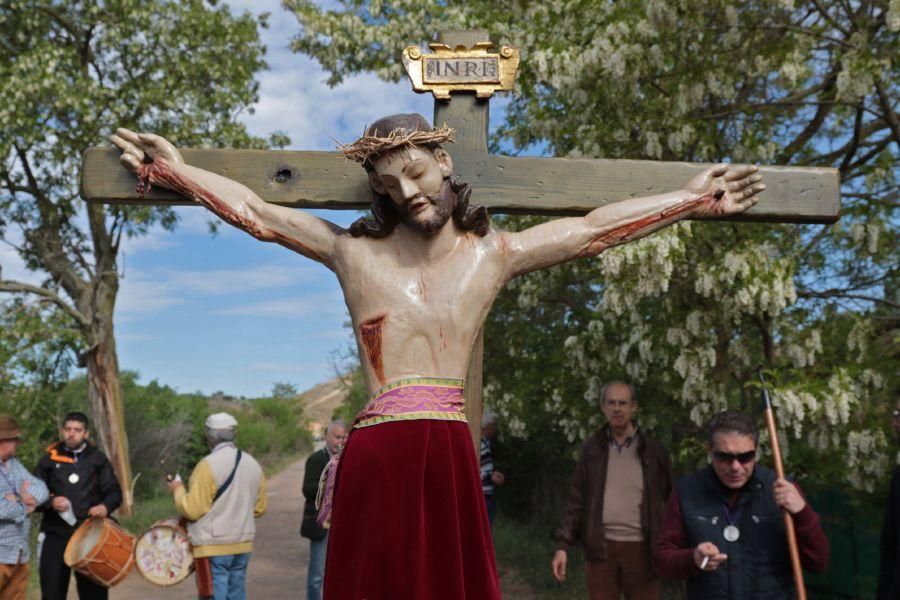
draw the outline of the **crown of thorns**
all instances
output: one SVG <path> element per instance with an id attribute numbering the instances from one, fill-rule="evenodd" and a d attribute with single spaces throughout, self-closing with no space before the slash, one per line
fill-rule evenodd
<path id="1" fill-rule="evenodd" d="M 407 128 L 399 127 L 392 130 L 386 136 L 370 135 L 367 129 L 363 136 L 354 142 L 346 145 L 338 143 L 338 148 L 346 157 L 362 164 L 370 164 L 385 152 L 401 148 L 421 147 L 454 141 L 454 130 L 445 124 L 428 131 L 416 129 L 411 131 Z"/>

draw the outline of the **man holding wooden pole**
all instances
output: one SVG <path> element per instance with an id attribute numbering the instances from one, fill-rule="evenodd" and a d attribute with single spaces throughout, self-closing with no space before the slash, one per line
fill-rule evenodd
<path id="1" fill-rule="evenodd" d="M 787 511 L 792 517 L 799 558 L 803 568 L 812 572 L 823 572 L 827 567 L 831 550 L 818 516 L 803 496 L 797 485 L 777 476 L 775 470 L 756 464 L 759 436 L 757 427 L 752 417 L 733 411 L 726 411 L 715 416 L 708 429 L 709 467 L 679 480 L 668 502 L 660 537 L 655 550 L 656 564 L 663 578 L 687 580 L 687 599 L 692 600 L 787 600 L 795 597 L 790 548 L 783 511 Z"/>

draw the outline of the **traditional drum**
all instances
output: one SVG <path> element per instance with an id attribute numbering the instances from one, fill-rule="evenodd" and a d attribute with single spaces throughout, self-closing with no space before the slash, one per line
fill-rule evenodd
<path id="1" fill-rule="evenodd" d="M 64 553 L 65 564 L 88 577 L 93 581 L 108 588 L 118 584 L 127 576 L 134 564 L 134 552 L 135 539 L 112 520 L 107 518 L 89 518 L 72 535 Z"/>
<path id="2" fill-rule="evenodd" d="M 137 569 L 145 579 L 159 586 L 169 586 L 179 583 L 190 575 L 195 570 L 191 544 L 186 530 L 175 517 L 156 522 L 137 540 L 134 552 Z"/>

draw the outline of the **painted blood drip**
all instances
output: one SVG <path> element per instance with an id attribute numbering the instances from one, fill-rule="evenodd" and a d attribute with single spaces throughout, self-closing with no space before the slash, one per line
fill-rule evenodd
<path id="1" fill-rule="evenodd" d="M 145 191 L 149 192 L 151 179 L 164 187 L 177 191 L 189 199 L 201 204 L 230 224 L 245 231 L 261 241 L 274 242 L 300 253 L 314 260 L 323 262 L 320 256 L 306 245 L 295 239 L 288 237 L 241 214 L 214 193 L 197 185 L 172 169 L 166 162 L 156 161 L 142 165 L 137 174 L 139 179 L 138 192 L 140 196 L 144 180 L 147 182 Z"/>
<path id="2" fill-rule="evenodd" d="M 706 203 L 716 203 L 720 199 L 724 192 L 717 192 L 713 194 L 706 194 L 688 202 L 664 210 L 657 214 L 646 217 L 616 228 L 595 238 L 591 242 L 579 255 L 584 256 L 592 256 L 609 247 L 626 242 L 645 229 L 656 224 L 665 224 L 673 222 L 685 213 L 692 211 Z"/>
<path id="3" fill-rule="evenodd" d="M 380 383 L 385 383 L 384 368 L 382 357 L 382 341 L 383 325 L 387 315 L 382 315 L 365 321 L 360 324 L 360 332 L 365 351 L 374 372 Z"/>

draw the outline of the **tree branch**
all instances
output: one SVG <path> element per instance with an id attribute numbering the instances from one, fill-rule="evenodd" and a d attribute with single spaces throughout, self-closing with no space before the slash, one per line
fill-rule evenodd
<path id="1" fill-rule="evenodd" d="M 875 87 L 880 105 L 885 114 L 884 116 L 891 129 L 895 143 L 900 147 L 900 123 L 896 114 L 893 109 L 881 83 L 876 83 Z"/>
<path id="2" fill-rule="evenodd" d="M 833 109 L 834 105 L 829 102 L 820 104 L 813 118 L 796 138 L 788 144 L 786 148 L 782 151 L 779 157 L 779 162 L 789 162 L 806 144 L 819 130 L 827 117 Z M 836 73 L 831 73 L 825 80 L 821 93 L 828 96 L 834 88 L 837 78 Z"/>
<path id="3" fill-rule="evenodd" d="M 883 298 L 861 294 L 852 293 L 848 293 L 841 290 L 828 290 L 821 292 L 817 292 L 804 290 L 796 292 L 799 298 L 818 298 L 822 299 L 831 298 L 841 298 L 854 299 L 883 304 L 895 308 L 900 308 L 900 303 Z"/>
<path id="4" fill-rule="evenodd" d="M 37 295 L 55 304 L 70 316 L 77 321 L 82 328 L 89 329 L 91 324 L 90 319 L 77 310 L 56 293 L 51 290 L 37 286 L 32 285 L 19 282 L 0 280 L 0 292 L 15 293 L 25 293 Z"/>
<path id="5" fill-rule="evenodd" d="M 850 162 L 858 147 L 860 139 L 862 124 L 863 112 L 862 108 L 857 108 L 855 119 L 853 136 L 849 145 L 849 146 L 839 167 L 839 171 L 841 175 L 845 175 Z"/>
<path id="6" fill-rule="evenodd" d="M 30 164 L 26 151 L 17 144 L 14 147 L 28 182 L 29 189 L 28 193 L 36 200 L 40 217 L 38 227 L 29 233 L 25 238 L 34 245 L 36 250 L 41 256 L 44 268 L 58 281 L 72 298 L 76 298 L 84 294 L 86 288 L 85 284 L 63 251 L 63 245 L 59 238 L 58 217 L 54 204 L 40 188 L 39 184 Z"/>

